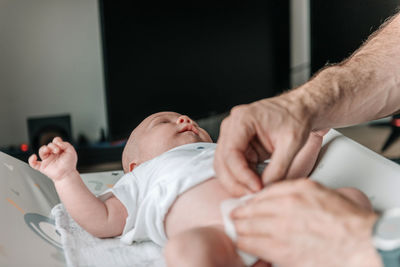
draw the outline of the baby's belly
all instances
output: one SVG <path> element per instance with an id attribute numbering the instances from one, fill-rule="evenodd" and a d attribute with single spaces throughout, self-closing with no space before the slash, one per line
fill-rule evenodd
<path id="1" fill-rule="evenodd" d="M 200 227 L 210 225 L 223 225 L 222 216 L 220 212 L 220 203 L 224 200 L 232 197 L 222 186 L 218 180 L 214 178 L 212 178 L 192 188 L 184 193 L 179 197 L 177 199 L 172 206 L 169 211 L 164 222 L 167 237 L 169 238 L 181 232 L 194 227 Z"/>

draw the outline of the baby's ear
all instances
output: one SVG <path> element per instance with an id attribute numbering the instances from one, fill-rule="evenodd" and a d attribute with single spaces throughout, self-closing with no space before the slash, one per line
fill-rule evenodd
<path id="1" fill-rule="evenodd" d="M 129 172 L 132 172 L 133 170 L 137 165 L 137 163 L 133 161 L 129 163 Z"/>

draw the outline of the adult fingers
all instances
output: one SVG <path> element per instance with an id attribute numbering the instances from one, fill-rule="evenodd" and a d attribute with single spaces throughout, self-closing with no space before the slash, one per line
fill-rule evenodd
<path id="1" fill-rule="evenodd" d="M 225 171 L 225 176 L 218 176 L 220 181 L 224 186 L 232 195 L 237 197 L 242 196 L 248 194 L 252 192 L 247 186 L 241 183 L 237 180 L 235 179 L 233 174 L 231 174 L 229 168 Z"/>
<path id="2" fill-rule="evenodd" d="M 255 156 L 253 156 L 252 160 L 256 161 L 256 163 L 262 162 L 270 158 L 271 154 L 264 146 L 259 140 L 259 138 L 253 138 L 250 143 L 251 148 L 254 152 Z M 269 143 L 268 148 L 272 147 Z"/>
<path id="3" fill-rule="evenodd" d="M 249 163 L 242 152 L 233 152 L 230 159 L 231 165 L 228 171 L 233 174 L 234 179 L 244 185 L 252 192 L 258 192 L 262 188 L 262 184 L 260 178 L 250 167 Z"/>
<path id="4" fill-rule="evenodd" d="M 259 176 L 251 169 L 250 165 L 258 162 L 258 152 L 252 144 L 252 142 L 255 132 L 254 125 L 251 124 L 251 119 L 248 115 L 248 105 L 242 105 L 232 109 L 231 116 L 227 122 L 229 133 L 227 133 L 223 146 L 228 149 L 225 150 L 227 158 L 227 167 L 232 175 L 232 178 L 247 186 L 248 189 L 252 192 L 256 192 L 260 190 L 262 186 Z"/>
<path id="5" fill-rule="evenodd" d="M 267 199 L 272 199 L 284 196 L 297 195 L 302 194 L 300 195 L 305 195 L 311 192 L 315 193 L 320 191 L 324 191 L 324 186 L 315 181 L 311 180 L 307 178 L 301 178 L 293 180 L 286 180 L 282 182 L 276 183 L 263 189 L 261 192 L 256 195 L 250 200 L 255 202 Z"/>
<path id="6" fill-rule="evenodd" d="M 265 236 L 238 236 L 236 244 L 239 249 L 243 251 L 251 254 L 256 256 L 261 259 L 266 261 L 270 261 L 274 258 L 280 258 L 283 251 L 287 251 L 286 247 L 278 241 Z"/>
<path id="7" fill-rule="evenodd" d="M 261 260 L 257 261 L 252 267 L 271 267 L 273 266 L 269 263 Z"/>
<path id="8" fill-rule="evenodd" d="M 244 154 L 244 156 L 247 160 L 249 165 L 254 166 L 258 163 L 258 153 L 252 143 L 250 142 L 248 147 Z"/>
<path id="9" fill-rule="evenodd" d="M 314 167 L 321 149 L 321 145 L 323 140 L 323 137 L 317 133 L 311 132 L 307 140 L 303 146 L 295 156 L 290 166 L 285 179 L 296 179 L 302 177 L 308 176 L 311 172 Z"/>
<path id="10" fill-rule="evenodd" d="M 288 138 L 280 139 L 276 145 L 271 157 L 270 163 L 268 165 L 265 169 L 262 175 L 262 180 L 265 185 L 284 179 L 294 158 L 304 143 L 304 140 L 300 139 L 294 135 L 288 140 Z"/>
<path id="11" fill-rule="evenodd" d="M 330 128 L 325 128 L 327 129 L 316 130 L 318 131 L 313 131 L 310 133 L 318 135 L 322 137 L 326 135 L 330 130 Z"/>
<path id="12" fill-rule="evenodd" d="M 299 198 L 307 196 L 310 193 L 321 193 L 326 191 L 323 186 L 316 182 L 306 178 L 301 178 L 294 180 L 286 180 L 282 182 L 273 184 L 265 188 L 255 195 L 244 204 L 234 209 L 231 213 L 233 217 L 242 218 L 251 217 L 255 215 L 260 215 L 282 210 L 282 203 L 284 204 L 293 202 L 297 202 Z M 278 204 L 274 202 L 278 200 Z"/>
<path id="13" fill-rule="evenodd" d="M 251 132 L 247 130 L 245 126 L 241 127 L 236 127 L 237 123 L 241 124 L 242 119 L 232 120 L 231 115 L 221 123 L 220 137 L 215 155 L 214 166 L 218 179 L 220 179 L 225 188 L 232 194 L 236 196 L 240 196 L 252 191 L 258 190 L 261 186 L 258 176 L 253 172 L 250 169 L 245 155 L 248 150 L 249 141 L 251 138 Z"/>
<path id="14" fill-rule="evenodd" d="M 252 200 L 248 200 L 245 204 L 240 206 L 236 208 L 232 211 L 231 216 L 234 219 L 253 218 L 253 217 L 270 215 L 274 213 L 281 208 L 274 203 L 274 199 L 270 197 L 271 198 L 261 200 L 256 202 Z"/>
<path id="15" fill-rule="evenodd" d="M 214 159 L 214 168 L 216 172 L 216 175 L 218 179 L 227 191 L 231 193 L 234 196 L 240 196 L 244 195 L 249 191 L 246 186 L 242 184 L 234 178 L 234 176 L 231 172 L 229 167 L 226 162 L 222 159 L 216 156 Z"/>
<path id="16" fill-rule="evenodd" d="M 255 217 L 243 219 L 238 219 L 234 220 L 235 229 L 238 236 L 270 236 L 274 235 L 277 231 L 276 227 L 281 225 L 281 223 L 274 220 L 274 216 L 265 215 L 261 217 Z"/>

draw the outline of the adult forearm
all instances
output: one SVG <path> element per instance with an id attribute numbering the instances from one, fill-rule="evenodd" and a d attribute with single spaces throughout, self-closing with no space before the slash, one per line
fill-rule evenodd
<path id="1" fill-rule="evenodd" d="M 296 100 L 306 104 L 307 111 L 312 117 L 312 128 L 317 129 L 349 125 L 383 117 L 394 113 L 400 109 L 400 18 L 398 14 L 377 32 L 371 36 L 367 42 L 349 58 L 341 63 L 324 69 L 307 83 L 290 93 Z"/>

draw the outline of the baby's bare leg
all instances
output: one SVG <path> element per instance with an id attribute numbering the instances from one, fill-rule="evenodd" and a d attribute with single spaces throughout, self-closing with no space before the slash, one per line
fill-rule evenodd
<path id="1" fill-rule="evenodd" d="M 368 198 L 364 193 L 359 190 L 355 188 L 347 187 L 343 187 L 345 188 L 338 188 L 336 191 L 352 201 L 358 205 L 368 210 L 373 210 L 373 208 Z"/>
<path id="2" fill-rule="evenodd" d="M 221 226 L 208 226 L 206 227 L 200 227 L 185 231 L 170 238 L 164 250 L 165 258 L 166 256 L 167 266 L 181 267 L 196 267 L 211 266 L 215 267 L 220 266 L 245 266 L 237 253 L 234 245 L 230 238 L 225 233 Z"/>

